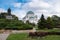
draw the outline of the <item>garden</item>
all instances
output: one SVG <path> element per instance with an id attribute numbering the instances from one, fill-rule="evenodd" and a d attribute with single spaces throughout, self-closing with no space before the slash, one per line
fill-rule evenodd
<path id="1" fill-rule="evenodd" d="M 18 30 L 16 31 L 21 30 L 32 30 L 33 31 L 33 28 L 35 28 L 37 29 L 34 29 L 35 31 L 36 32 L 31 32 L 27 33 L 29 32 L 23 33 L 10 33 L 10 34 L 6 40 L 60 40 L 60 17 L 58 17 L 54 15 L 54 17 L 49 17 L 46 19 L 45 19 L 43 14 L 42 14 L 40 19 L 39 19 L 37 24 L 31 23 L 30 23 L 28 19 L 25 24 L 22 20 L 10 20 L 4 19 L 0 19 L 0 29 L 9 30 Z M 57 17 L 57 21 L 56 19 Z M 54 20 L 54 18 L 55 18 L 55 19 Z"/>
<path id="2" fill-rule="evenodd" d="M 39 37 L 34 37 L 34 38 L 27 36 L 30 34 L 26 33 L 19 33 L 17 34 L 10 34 L 10 36 L 6 39 L 9 40 L 60 40 L 60 35 L 49 35 L 41 38 Z"/>

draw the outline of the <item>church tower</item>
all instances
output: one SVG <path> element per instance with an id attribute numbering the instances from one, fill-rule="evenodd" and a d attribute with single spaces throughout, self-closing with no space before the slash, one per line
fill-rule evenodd
<path id="1" fill-rule="evenodd" d="M 11 9 L 9 7 L 7 13 L 8 11 L 8 15 L 11 15 Z"/>

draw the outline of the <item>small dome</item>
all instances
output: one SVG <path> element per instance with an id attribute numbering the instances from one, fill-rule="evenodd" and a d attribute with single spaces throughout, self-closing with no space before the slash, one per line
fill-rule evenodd
<path id="1" fill-rule="evenodd" d="M 9 7 L 7 11 L 8 15 L 11 15 L 11 9 Z"/>
<path id="2" fill-rule="evenodd" d="M 12 9 L 8 8 L 8 12 L 11 12 L 11 10 Z"/>
<path id="3" fill-rule="evenodd" d="M 34 14 L 34 12 L 30 11 L 28 11 L 27 14 Z"/>

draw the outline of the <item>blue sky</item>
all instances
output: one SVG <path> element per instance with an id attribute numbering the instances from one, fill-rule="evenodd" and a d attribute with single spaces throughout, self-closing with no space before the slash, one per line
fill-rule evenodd
<path id="1" fill-rule="evenodd" d="M 16 3 L 21 3 L 21 5 L 25 5 L 23 4 L 30 2 L 29 0 L 0 0 L 0 8 L 2 8 L 6 9 L 10 7 L 10 8 L 14 8 L 15 7 L 11 4 Z"/>
<path id="2" fill-rule="evenodd" d="M 39 17 L 40 17 L 42 13 L 46 16 L 44 17 L 53 16 L 51 15 L 56 15 L 60 16 L 60 0 L 0 0 L 0 12 L 6 12 L 8 8 L 11 8 L 12 12 L 12 14 L 16 15 L 16 16 L 20 19 L 24 17 L 28 11 L 33 11 L 35 14 L 36 15 Z"/>

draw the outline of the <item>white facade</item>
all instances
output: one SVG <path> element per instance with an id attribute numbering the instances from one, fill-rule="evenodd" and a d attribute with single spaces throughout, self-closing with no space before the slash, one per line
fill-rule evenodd
<path id="1" fill-rule="evenodd" d="M 13 19 L 13 17 L 11 16 L 6 16 L 6 19 Z"/>
<path id="2" fill-rule="evenodd" d="M 35 23 L 36 25 L 38 20 L 37 19 L 37 15 L 36 15 L 31 11 L 29 11 L 23 19 L 23 20 L 25 24 L 28 19 L 30 23 Z"/>

